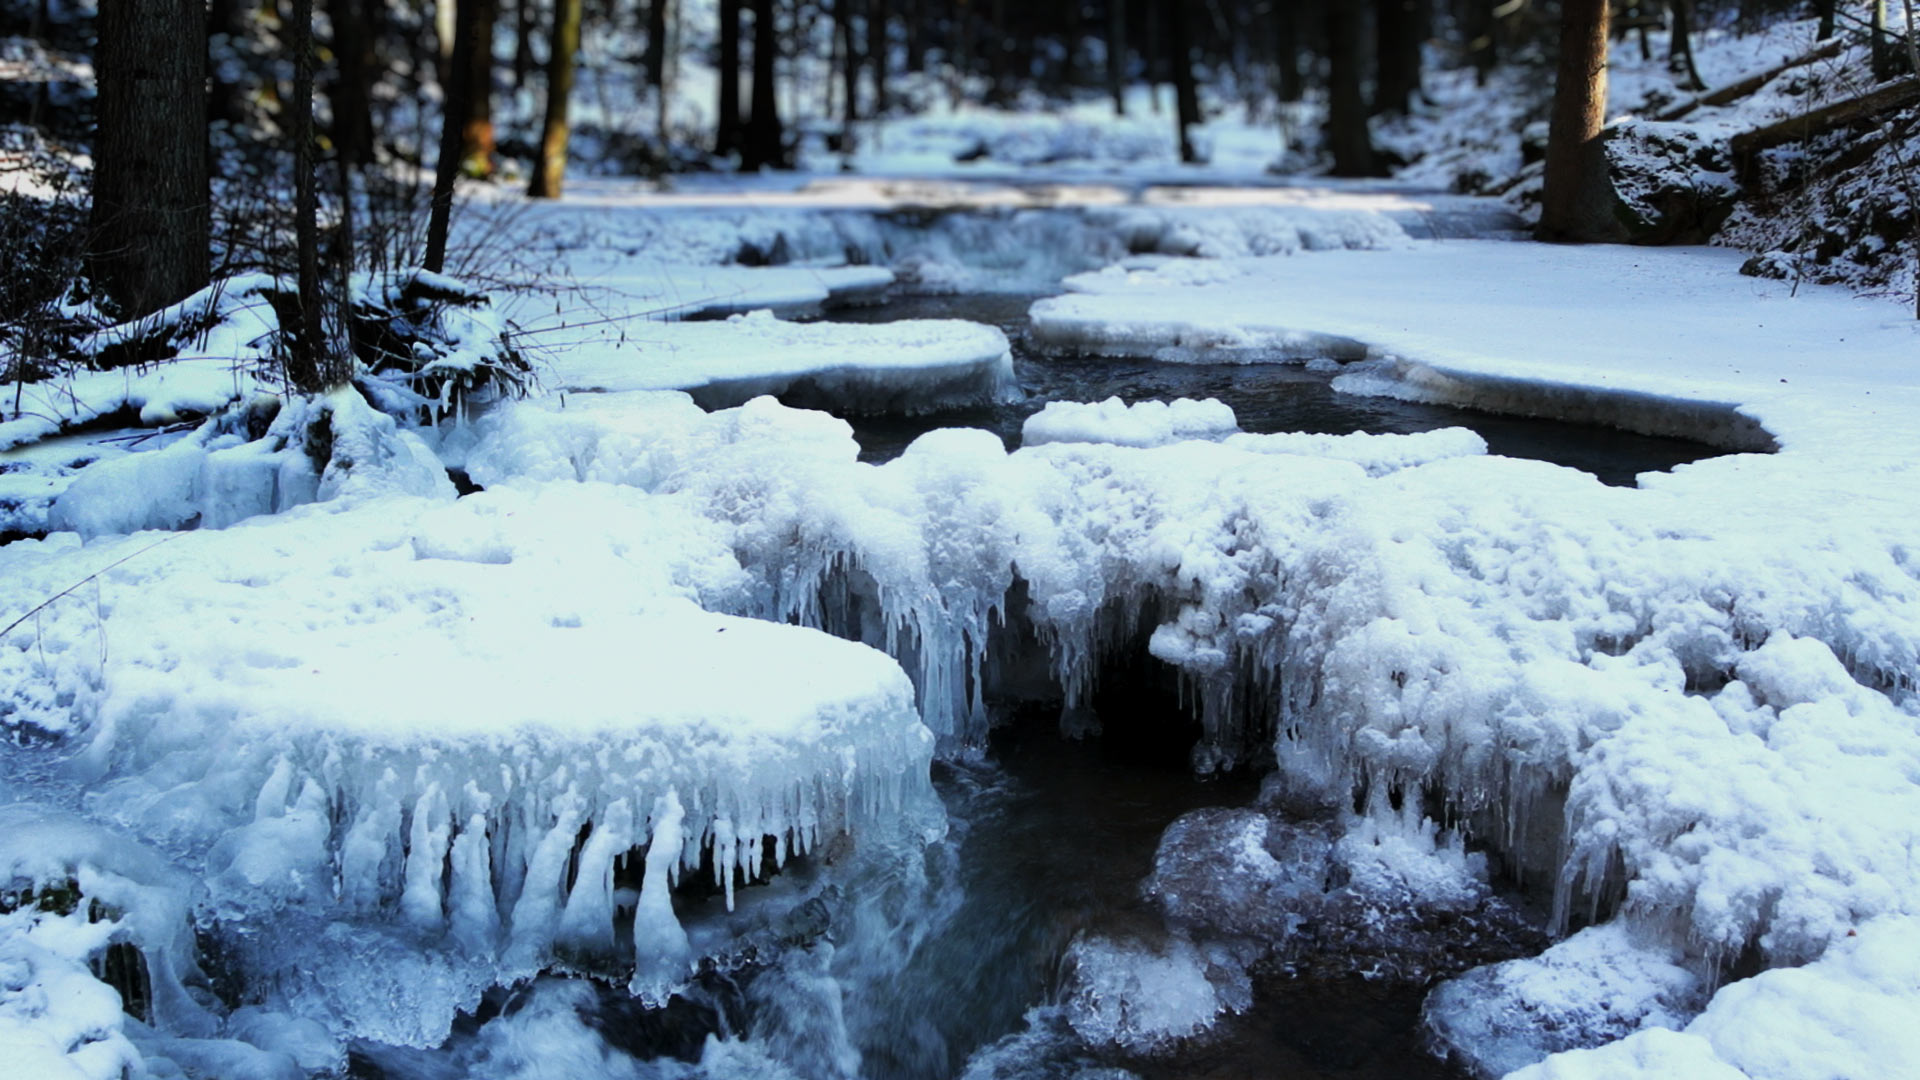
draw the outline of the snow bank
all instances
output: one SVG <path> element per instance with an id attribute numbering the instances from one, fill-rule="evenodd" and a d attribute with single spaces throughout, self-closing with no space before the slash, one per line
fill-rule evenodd
<path id="1" fill-rule="evenodd" d="M 1022 429 L 1022 445 L 1030 446 L 1061 442 L 1100 443 L 1138 447 L 1150 447 L 1188 439 L 1218 438 L 1238 431 L 1237 420 L 1231 408 L 1213 398 L 1200 401 L 1184 398 L 1169 402 L 1148 400 L 1129 405 L 1116 396 L 1096 404 L 1049 402 L 1041 411 L 1027 418 Z"/>
<path id="2" fill-rule="evenodd" d="M 792 403 L 867 413 L 915 413 L 997 402 L 1018 395 L 1006 336 L 996 328 L 946 319 L 872 324 L 786 323 L 764 310 L 722 322 L 649 324 L 623 329 L 619 340 L 575 347 L 554 357 L 547 380 L 558 391 L 684 390 L 706 408 L 726 408 L 765 394 L 777 395 Z"/>

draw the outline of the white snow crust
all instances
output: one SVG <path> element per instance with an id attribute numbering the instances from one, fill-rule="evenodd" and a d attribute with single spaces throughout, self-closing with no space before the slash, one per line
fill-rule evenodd
<path id="1" fill-rule="evenodd" d="M 1219 438 L 1238 432 L 1238 422 L 1231 408 L 1214 398 L 1201 401 L 1183 398 L 1168 402 L 1149 400 L 1129 405 L 1116 396 L 1099 403 L 1050 402 L 1023 423 L 1022 446 L 1067 442 L 1099 443 L 1146 448 L 1189 439 Z"/>

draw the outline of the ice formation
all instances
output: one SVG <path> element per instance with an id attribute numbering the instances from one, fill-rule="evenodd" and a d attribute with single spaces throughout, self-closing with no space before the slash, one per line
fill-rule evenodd
<path id="1" fill-rule="evenodd" d="M 1238 432 L 1238 422 L 1231 408 L 1214 398 L 1201 401 L 1183 398 L 1168 402 L 1148 400 L 1129 405 L 1116 396 L 1099 403 L 1050 402 L 1023 423 L 1022 445 L 1029 446 L 1063 442 L 1099 443 L 1146 448 L 1189 439 L 1215 439 Z"/>
<path id="2" fill-rule="evenodd" d="M 579 344 L 552 358 L 545 381 L 556 391 L 683 390 L 706 408 L 727 408 L 768 393 L 793 403 L 861 413 L 912 413 L 993 403 L 1019 396 L 1006 336 L 996 328 L 957 321 L 909 321 L 875 325 L 785 322 L 763 310 L 717 323 L 649 323 L 620 327 L 596 342 Z"/>

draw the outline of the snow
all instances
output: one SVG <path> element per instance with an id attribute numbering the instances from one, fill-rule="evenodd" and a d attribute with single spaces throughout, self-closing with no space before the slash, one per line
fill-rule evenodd
<path id="1" fill-rule="evenodd" d="M 765 394 L 857 413 L 913 413 L 992 403 L 1018 395 L 1006 336 L 997 328 L 950 320 L 923 320 L 871 325 L 785 322 L 764 310 L 720 322 L 647 324 L 622 328 L 616 340 L 576 345 L 551 360 L 545 382 L 555 391 L 684 390 L 705 408 L 727 408 Z"/>
<path id="2" fill-rule="evenodd" d="M 1218 438 L 1239 431 L 1232 409 L 1214 398 L 1201 401 L 1183 398 L 1168 402 L 1149 400 L 1129 405 L 1116 396 L 1096 404 L 1051 402 L 1023 423 L 1022 445 L 1031 446 L 1061 442 L 1100 443 L 1147 448 L 1187 439 Z"/>

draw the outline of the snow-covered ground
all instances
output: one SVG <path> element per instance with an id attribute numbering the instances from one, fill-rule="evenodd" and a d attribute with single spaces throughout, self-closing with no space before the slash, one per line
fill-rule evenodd
<path id="1" fill-rule="evenodd" d="M 1097 673 L 1142 631 L 1154 659 L 1178 671 L 1202 724 L 1197 771 L 1272 760 L 1271 798 L 1326 807 L 1346 874 L 1417 906 L 1486 897 L 1486 852 L 1554 890 L 1554 932 L 1600 926 L 1498 973 L 1500 1016 L 1474 993 L 1434 997 L 1436 1031 L 1491 1033 L 1486 1060 L 1547 1075 L 1861 1075 L 1860 1060 L 1911 1061 L 1920 873 L 1920 514 L 1912 504 L 1915 329 L 1893 305 L 1740 277 L 1729 253 L 1415 239 L 1405 222 L 1460 202 L 1361 187 L 1219 191 L 1180 201 L 1130 189 L 1110 207 L 929 214 L 907 187 L 821 187 L 782 196 L 629 192 L 610 185 L 512 220 L 522 251 L 559 250 L 579 288 L 517 302 L 548 362 L 545 393 L 416 433 L 347 395 L 225 418 L 163 449 L 86 466 L 52 504 L 53 537 L 0 546 L 0 703 L 12 878 L 102 904 L 19 903 L 1 926 L 0 1039 L 82 1076 L 112 1076 L 130 1054 L 229 1076 L 271 1075 L 301 1045 L 324 1062 L 344 1038 L 433 1046 L 487 987 L 553 966 L 611 974 L 656 1000 L 705 959 L 794 946 L 788 920 L 814 902 L 840 914 L 867 880 L 903 881 L 942 821 L 926 780 L 931 755 L 977 753 L 994 718 L 987 693 L 1019 682 L 1082 730 Z M 913 409 L 1004 389 L 1005 338 L 966 323 L 844 327 L 761 316 L 679 325 L 648 316 L 745 296 L 832 299 L 835 280 L 881 286 L 918 252 L 920 282 L 992 275 L 1011 236 L 1057 244 L 1007 275 L 1085 272 L 1034 311 L 1036 337 L 1052 346 L 1159 356 L 1353 359 L 1338 387 L 1689 434 L 1739 451 L 1615 490 L 1570 469 L 1491 456 L 1469 431 L 1334 437 L 1236 434 L 1223 406 L 1056 405 L 1034 417 L 1036 445 L 1012 453 L 983 431 L 938 430 L 883 466 L 864 465 L 845 422 L 743 393 L 807 378 L 823 400 Z M 1088 1040 L 1144 1048 L 1192 1034 L 1248 1001 L 1236 953 L 1200 939 L 1153 947 L 1083 938 L 1069 1023 Z M 147 955 L 155 1026 L 113 1015 L 78 973 L 113 940 Z M 226 926 L 265 1019 L 199 994 L 188 920 Z M 859 950 L 844 940 L 790 975 L 840 1002 Z M 739 913 L 674 892 L 707 861 Z M 1845 1038 L 1799 1014 L 1814 1000 L 1847 1001 Z M 708 1044 L 709 1074 L 773 1047 Z M 1624 1039 L 1594 1052 L 1548 1038 L 1548 1027 Z M 1114 1008 L 1163 983 L 1180 991 L 1155 1013 Z M 457 462 L 485 491 L 457 500 L 439 466 Z M 513 1021 L 563 1023 L 564 994 Z M 728 267 L 748 243 L 776 267 Z M 155 401 L 115 389 L 99 412 Z M 701 386 L 742 389 L 698 407 Z"/>

